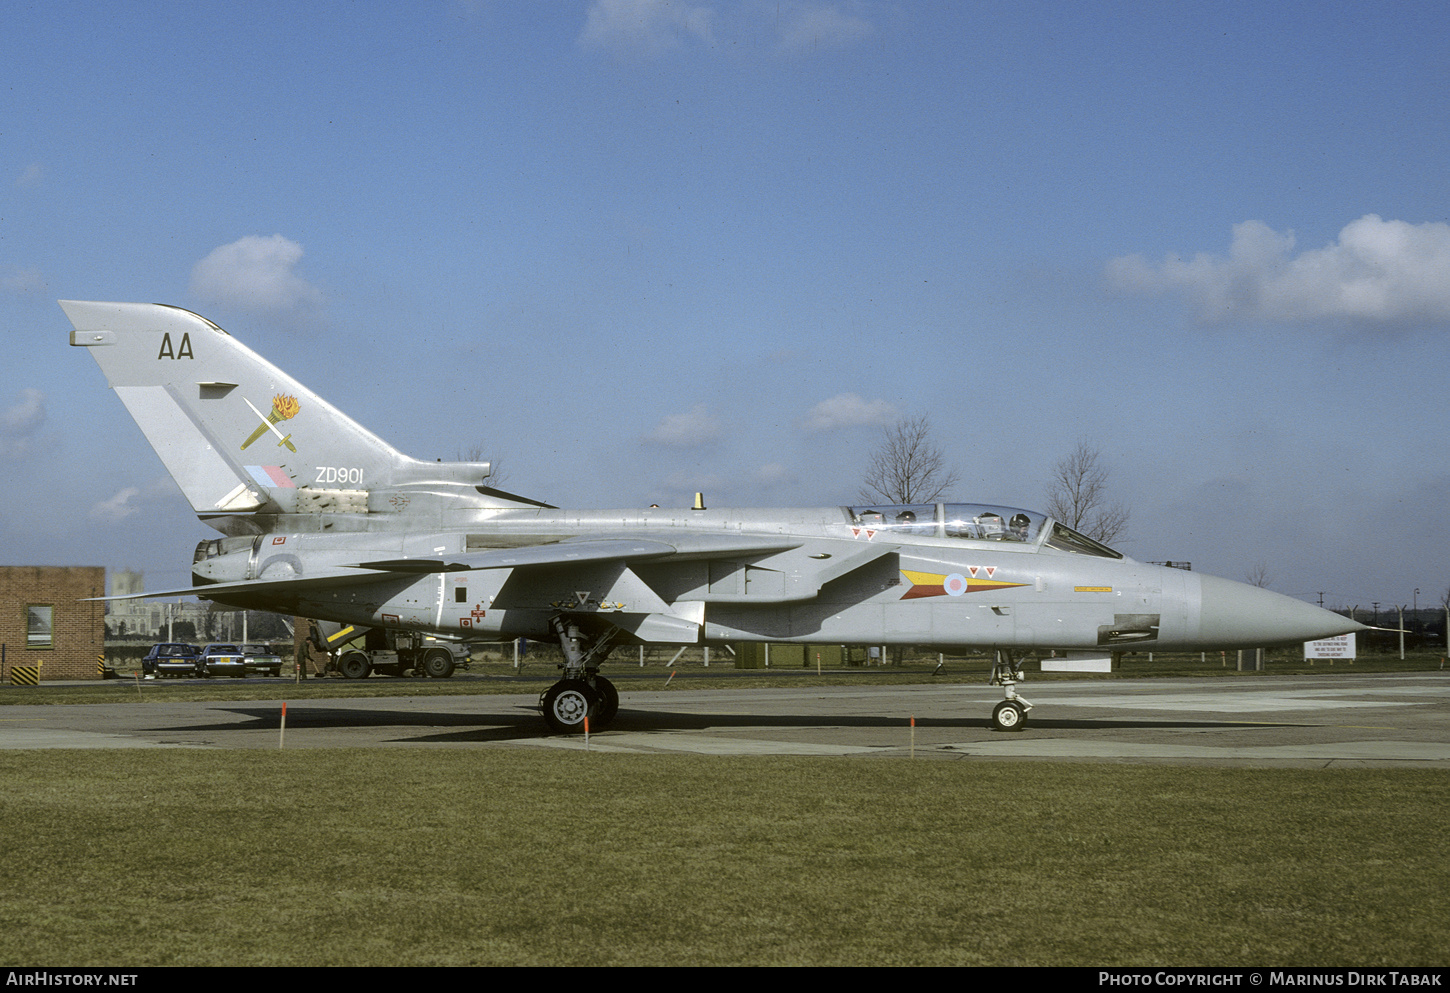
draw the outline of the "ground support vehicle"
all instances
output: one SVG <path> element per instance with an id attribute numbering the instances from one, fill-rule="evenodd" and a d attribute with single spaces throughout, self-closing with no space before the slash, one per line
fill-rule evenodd
<path id="1" fill-rule="evenodd" d="M 447 678 L 457 669 L 467 669 L 470 661 L 468 645 L 459 642 L 411 631 L 396 631 L 379 628 L 361 629 L 357 627 L 314 621 L 312 627 L 312 642 L 330 655 L 326 671 L 336 672 L 349 679 L 362 679 L 373 673 L 396 676 L 424 676 L 432 678 Z"/>

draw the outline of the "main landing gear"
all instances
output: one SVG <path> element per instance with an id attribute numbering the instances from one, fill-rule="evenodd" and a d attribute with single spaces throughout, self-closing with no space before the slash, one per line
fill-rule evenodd
<path id="1" fill-rule="evenodd" d="M 1006 699 L 994 708 L 992 714 L 992 727 L 999 731 L 1021 731 L 1026 721 L 1028 712 L 1033 706 L 1029 701 L 1018 696 L 1015 689 L 1016 683 L 1023 680 L 1022 663 L 1015 660 L 1010 651 L 996 650 L 990 684 L 1005 687 Z"/>
<path id="2" fill-rule="evenodd" d="M 602 730 L 613 720 L 619 708 L 619 694 L 613 683 L 598 673 L 599 666 L 608 656 L 621 632 L 618 627 L 611 627 L 604 634 L 594 638 L 584 635 L 577 625 L 562 616 L 557 616 L 550 621 L 559 639 L 565 659 L 562 678 L 547 690 L 540 698 L 540 708 L 549 727 L 557 733 L 582 733 L 587 719 L 590 730 Z"/>

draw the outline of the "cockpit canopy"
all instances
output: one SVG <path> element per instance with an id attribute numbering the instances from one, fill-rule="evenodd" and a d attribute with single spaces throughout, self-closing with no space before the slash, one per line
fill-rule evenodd
<path id="1" fill-rule="evenodd" d="M 904 505 L 878 504 L 847 507 L 852 525 L 889 533 L 989 541 L 1011 542 L 1035 546 L 1042 545 L 1067 552 L 1122 559 L 1122 554 L 1036 511 L 990 505 L 949 503 Z"/>

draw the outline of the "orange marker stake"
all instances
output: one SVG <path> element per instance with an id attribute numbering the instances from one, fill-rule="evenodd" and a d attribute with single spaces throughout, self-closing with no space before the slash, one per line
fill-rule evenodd
<path id="1" fill-rule="evenodd" d="M 586 752 L 589 748 L 589 718 L 586 713 L 584 720 L 584 744 Z"/>
<path id="2" fill-rule="evenodd" d="M 284 746 L 286 711 L 287 704 L 284 701 L 282 705 L 279 738 L 279 750 L 282 750 Z"/>
<path id="3" fill-rule="evenodd" d="M 672 669 L 668 678 L 667 678 L 665 686 L 667 687 L 674 676 L 677 670 Z"/>

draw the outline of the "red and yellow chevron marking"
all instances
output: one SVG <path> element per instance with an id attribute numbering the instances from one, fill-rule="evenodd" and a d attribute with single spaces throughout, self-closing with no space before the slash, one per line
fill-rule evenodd
<path id="1" fill-rule="evenodd" d="M 968 577 L 960 574 L 936 574 L 905 570 L 900 570 L 912 585 L 902 596 L 902 600 L 946 595 L 957 596 L 964 594 L 1018 587 L 1028 585 L 1023 583 L 988 580 Z"/>

